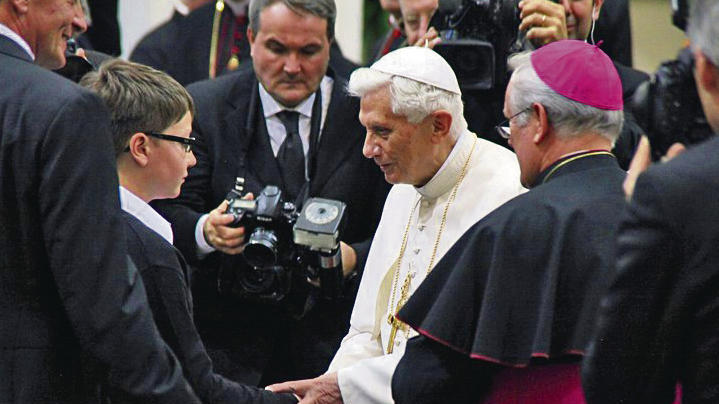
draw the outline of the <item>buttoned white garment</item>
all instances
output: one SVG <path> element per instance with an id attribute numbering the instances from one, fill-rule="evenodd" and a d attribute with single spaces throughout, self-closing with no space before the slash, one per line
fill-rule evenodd
<path id="1" fill-rule="evenodd" d="M 344 402 L 348 404 L 373 403 L 392 403 L 391 380 L 395 368 L 404 352 L 407 339 L 418 334 L 398 330 L 392 354 L 386 354 L 391 327 L 387 320 L 394 307 L 389 307 L 395 277 L 392 268 L 398 257 L 407 223 L 410 222 L 406 249 L 401 264 L 394 304 L 399 300 L 401 284 L 409 273 L 412 277 L 410 292 L 414 292 L 425 278 L 444 209 L 475 141 L 476 144 L 467 168 L 466 176 L 459 186 L 456 197 L 448 211 L 445 227 L 441 236 L 434 263 L 435 265 L 464 232 L 480 219 L 503 203 L 525 191 L 519 182 L 520 172 L 516 156 L 509 150 L 482 139 L 467 131 L 461 136 L 442 167 L 425 186 L 418 188 L 408 185 L 395 185 L 388 195 L 380 222 L 371 247 L 351 318 L 350 328 L 330 366 L 328 372 L 338 371 L 338 381 Z M 416 203 L 411 222 L 409 214 Z"/>

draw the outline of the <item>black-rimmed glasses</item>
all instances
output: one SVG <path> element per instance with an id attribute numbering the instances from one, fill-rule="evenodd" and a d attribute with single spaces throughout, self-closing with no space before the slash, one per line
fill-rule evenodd
<path id="1" fill-rule="evenodd" d="M 510 131 L 509 124 L 512 119 L 518 116 L 523 113 L 530 111 L 533 108 L 528 107 L 506 119 L 494 127 L 496 132 L 504 139 L 509 139 L 510 135 Z"/>
<path id="2" fill-rule="evenodd" d="M 164 140 L 180 143 L 184 145 L 184 149 L 186 153 L 191 152 L 193 146 L 197 145 L 197 140 L 193 137 L 189 137 L 187 138 L 178 136 L 159 133 L 151 132 L 142 132 L 149 136 L 154 137 L 159 139 Z M 129 151 L 129 146 L 127 146 L 124 151 L 126 152 Z"/>

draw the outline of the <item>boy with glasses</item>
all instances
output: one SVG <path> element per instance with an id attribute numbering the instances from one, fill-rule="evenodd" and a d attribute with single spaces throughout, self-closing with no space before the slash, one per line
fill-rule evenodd
<path id="1" fill-rule="evenodd" d="M 120 199 L 127 227 L 126 234 L 129 254 L 142 276 L 154 318 L 160 333 L 179 358 L 186 378 L 204 403 L 280 403 L 297 401 L 290 395 L 280 396 L 270 392 L 232 382 L 213 372 L 212 365 L 193 323 L 189 268 L 179 251 L 172 246 L 173 234 L 171 226 L 148 203 L 153 200 L 177 197 L 189 169 L 197 163 L 192 151 L 195 140 L 189 136 L 192 130 L 193 100 L 183 87 L 168 75 L 146 66 L 117 59 L 104 63 L 98 71 L 89 73 L 82 79 L 81 84 L 98 94 L 110 110 L 112 131 L 120 186 Z"/>

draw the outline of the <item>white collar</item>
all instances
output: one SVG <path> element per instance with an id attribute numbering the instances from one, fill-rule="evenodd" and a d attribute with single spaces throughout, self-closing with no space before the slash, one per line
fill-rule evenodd
<path id="1" fill-rule="evenodd" d="M 414 188 L 425 198 L 434 199 L 450 191 L 456 183 L 471 152 L 473 143 L 477 137 L 466 129 L 459 137 L 453 148 L 445 161 L 440 168 L 430 180 L 423 186 Z"/>
<path id="2" fill-rule="evenodd" d="M 16 43 L 30 56 L 33 61 L 35 60 L 35 55 L 29 45 L 21 36 L 11 29 L 4 24 L 0 23 L 0 35 L 4 35 Z"/>
<path id="3" fill-rule="evenodd" d="M 121 206 L 123 210 L 129 213 L 142 222 L 146 226 L 157 233 L 172 245 L 173 242 L 173 233 L 170 223 L 167 221 L 148 204 L 140 198 L 122 186 L 119 186 L 120 194 Z"/>
<path id="4" fill-rule="evenodd" d="M 225 0 L 225 5 L 229 7 L 232 11 L 235 16 L 245 16 L 247 7 L 249 0 Z"/>
<path id="5" fill-rule="evenodd" d="M 261 83 L 258 83 L 259 89 L 259 93 L 265 118 L 268 118 L 284 110 L 296 111 L 307 118 L 311 118 L 312 114 L 312 110 L 316 94 L 312 93 L 309 97 L 295 107 L 291 108 L 284 107 L 271 96 L 265 89 Z M 324 81 L 330 77 L 325 76 L 322 81 Z"/>

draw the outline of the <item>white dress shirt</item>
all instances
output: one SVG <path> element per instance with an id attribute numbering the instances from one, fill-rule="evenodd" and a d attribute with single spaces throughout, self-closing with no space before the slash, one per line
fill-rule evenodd
<path id="1" fill-rule="evenodd" d="M 327 371 L 338 371 L 338 383 L 345 403 L 392 403 L 391 380 L 395 368 L 404 352 L 407 339 L 417 335 L 412 329 L 408 334 L 401 330 L 397 332 L 392 353 L 386 354 L 391 327 L 386 318 L 396 309 L 390 306 L 395 274 L 392 269 L 397 261 L 406 227 L 410 223 L 405 252 L 400 265 L 394 302 L 395 306 L 400 297 L 400 287 L 407 275 L 411 275 L 410 294 L 414 292 L 425 278 L 445 207 L 465 164 L 469 160 L 465 177 L 459 185 L 455 199 L 449 207 L 445 226 L 440 238 L 433 265 L 437 263 L 462 234 L 481 218 L 508 200 L 525 191 L 519 182 L 520 174 L 517 159 L 511 151 L 465 132 L 460 138 L 443 165 L 431 180 L 420 189 L 406 184 L 393 186 L 386 200 L 381 220 L 373 240 L 353 311 L 350 328 Z M 411 219 L 410 214 L 416 205 Z"/>
<path id="2" fill-rule="evenodd" d="M 124 187 L 119 187 L 120 194 L 121 208 L 135 217 L 139 220 L 146 226 L 157 233 L 172 245 L 173 242 L 173 233 L 170 223 L 166 220 L 148 204 L 140 198 Z"/>

